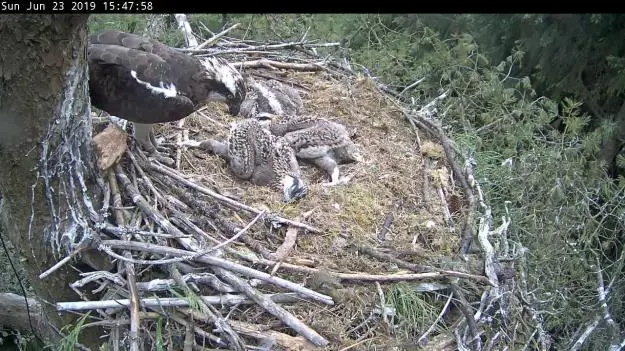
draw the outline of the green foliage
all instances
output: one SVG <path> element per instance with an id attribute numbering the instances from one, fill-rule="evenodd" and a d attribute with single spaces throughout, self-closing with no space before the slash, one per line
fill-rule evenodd
<path id="1" fill-rule="evenodd" d="M 90 312 L 85 314 L 77 320 L 76 325 L 73 326 L 71 325 L 63 327 L 62 332 L 66 332 L 69 331 L 69 333 L 63 337 L 62 341 L 56 347 L 56 351 L 73 351 L 76 346 L 77 346 L 80 333 L 83 329 L 83 326 L 86 320 L 90 315 Z"/>
<path id="2" fill-rule="evenodd" d="M 430 326 L 434 324 L 442 307 L 446 302 L 434 300 L 425 294 L 415 291 L 413 284 L 402 283 L 390 286 L 386 293 L 386 302 L 387 306 L 392 306 L 395 310 L 396 324 L 400 326 L 402 330 L 408 333 L 408 338 L 416 338 L 423 334 Z"/>
<path id="3" fill-rule="evenodd" d="M 163 351 L 165 346 L 164 344 L 163 329 L 162 325 L 163 323 L 163 319 L 164 318 L 160 317 L 156 320 L 155 344 L 156 350 L 159 351 Z"/>

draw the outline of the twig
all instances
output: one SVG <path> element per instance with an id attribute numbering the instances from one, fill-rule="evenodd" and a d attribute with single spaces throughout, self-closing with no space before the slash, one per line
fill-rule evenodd
<path id="1" fill-rule="evenodd" d="M 64 302 L 57 302 L 56 307 L 58 312 L 67 311 L 79 311 L 101 309 L 129 307 L 130 303 L 130 299 L 116 299 L 112 300 L 88 301 Z M 199 296 L 204 302 L 213 305 L 219 305 L 232 306 L 242 304 L 254 304 L 255 302 L 249 299 L 244 295 L 225 294 L 218 296 Z M 168 298 L 159 297 L 155 298 L 146 298 L 140 299 L 140 305 L 147 308 L 152 307 L 188 307 L 190 303 L 188 298 Z M 296 293 L 277 293 L 265 295 L 275 303 L 290 303 L 303 301 Z"/>
<path id="2" fill-rule="evenodd" d="M 398 97 L 400 97 L 407 91 L 415 87 L 427 78 L 425 77 L 424 77 L 420 79 L 411 84 L 403 89 L 398 95 Z"/>
<path id="3" fill-rule="evenodd" d="M 241 351 L 245 350 L 245 346 L 239 335 L 232 329 L 228 323 L 215 308 L 208 304 L 203 299 L 199 299 L 198 303 L 201 305 L 203 314 L 207 317 L 208 321 L 212 323 L 224 332 L 229 342 L 229 346 L 236 351 Z M 170 269 L 170 272 L 174 280 L 190 294 L 195 295 L 174 264 Z"/>
<path id="4" fill-rule="evenodd" d="M 275 253 L 271 253 L 268 255 L 270 259 L 280 262 L 286 258 L 295 244 L 297 237 L 297 227 L 289 226 L 285 234 L 285 239 L 283 243 L 278 247 Z M 311 215 L 314 210 L 313 209 L 295 218 L 295 220 L 300 221 L 304 220 Z"/>
<path id="5" fill-rule="evenodd" d="M 394 219 L 393 211 L 397 209 L 398 205 L 396 201 L 393 205 L 393 210 L 389 211 L 385 217 L 383 223 L 382 227 L 378 233 L 376 235 L 379 242 L 381 242 L 385 241 L 386 235 L 389 231 L 392 223 Z"/>
<path id="6" fill-rule="evenodd" d="M 438 179 L 440 181 L 436 182 L 437 188 L 437 192 L 438 192 L 442 207 L 444 215 L 445 221 L 449 227 L 449 231 L 453 233 L 455 231 L 453 218 L 452 218 L 448 203 L 447 203 L 443 190 L 442 179 Z"/>
<path id="7" fill-rule="evenodd" d="M 428 336 L 430 334 L 446 312 L 448 307 L 451 302 L 453 297 L 453 293 L 451 293 L 447 301 L 439 314 L 437 318 L 431 325 L 417 340 L 417 345 L 423 345 L 423 343 Z"/>
<path id="8" fill-rule="evenodd" d="M 134 250 L 150 252 L 163 255 L 167 255 L 181 257 L 189 257 L 196 261 L 219 267 L 251 277 L 265 281 L 301 294 L 315 300 L 332 306 L 334 303 L 331 297 L 316 292 L 284 279 L 270 275 L 236 263 L 227 261 L 225 259 L 212 256 L 203 256 L 195 257 L 194 253 L 188 251 L 146 243 L 129 242 L 117 240 L 102 240 L 101 246 L 125 250 Z"/>
<path id="9" fill-rule="evenodd" d="M 85 250 L 89 248 L 87 247 L 79 247 L 67 256 L 62 259 L 51 267 L 39 275 L 39 279 L 44 279 L 67 263 L 75 256 Z"/>
<path id="10" fill-rule="evenodd" d="M 454 295 L 458 298 L 458 302 L 457 306 L 463 315 L 467 323 L 471 337 L 470 345 L 474 343 L 477 345 L 475 349 L 480 351 L 481 347 L 479 346 L 480 342 L 478 336 L 477 327 L 473 315 L 468 307 L 470 306 L 464 295 L 460 289 L 456 284 L 452 282 L 450 286 Z"/>
<path id="11" fill-rule="evenodd" d="M 584 331 L 576 341 L 570 349 L 570 351 L 575 351 L 580 350 L 583 345 L 588 337 L 592 334 L 599 324 L 601 319 L 598 315 L 591 324 L 589 324 Z"/>
<path id="12" fill-rule="evenodd" d="M 130 312 L 130 327 L 129 336 L 131 345 L 130 346 L 131 351 L 139 351 L 139 331 L 140 327 L 139 310 L 139 296 L 136 284 L 136 278 L 134 265 L 129 262 L 125 262 L 126 278 L 130 295 L 130 304 L 129 308 Z M 121 206 L 121 198 L 117 182 L 113 171 L 109 169 L 108 177 L 110 188 L 114 196 L 113 195 L 114 206 Z M 123 213 L 121 210 L 115 210 L 115 217 L 118 226 L 124 226 L 125 224 Z M 123 240 L 131 240 L 131 235 L 123 235 Z M 123 255 L 128 258 L 132 257 L 131 252 L 127 252 Z"/>
<path id="13" fill-rule="evenodd" d="M 432 279 L 444 279 L 452 276 L 456 276 L 460 275 L 464 278 L 468 278 L 480 281 L 486 282 L 487 279 L 484 277 L 461 273 L 462 272 L 449 272 L 453 274 L 438 272 L 425 272 L 427 273 L 404 274 L 398 274 L 380 275 L 357 273 L 333 273 L 336 277 L 342 280 L 355 281 L 370 281 L 387 282 L 408 281 Z"/>
<path id="14" fill-rule="evenodd" d="M 484 283 L 489 284 L 488 277 L 461 272 L 440 269 L 432 266 L 414 264 L 404 261 L 386 253 L 381 252 L 371 247 L 363 245 L 360 245 L 356 247 L 359 252 L 364 253 L 382 261 L 386 261 L 391 262 L 402 268 L 409 269 L 417 273 L 426 271 L 439 273 L 449 277 L 469 279 Z"/>
<path id="15" fill-rule="evenodd" d="M 184 36 L 187 47 L 197 47 L 198 43 L 197 40 L 193 34 L 192 30 L 185 14 L 174 14 L 179 28 L 182 32 Z"/>
<path id="16" fill-rule="evenodd" d="M 229 239 L 224 242 L 220 243 L 215 246 L 195 253 L 191 256 L 173 258 L 169 259 L 155 260 L 140 260 L 119 256 L 107 248 L 103 247 L 102 249 L 107 253 L 115 258 L 128 262 L 140 264 L 159 265 L 175 263 L 193 259 L 197 257 L 203 256 L 220 248 L 230 243 L 247 231 L 257 220 L 261 218 L 264 213 L 261 213 L 245 227 L 240 230 L 233 238 Z M 181 218 L 180 220 L 207 238 L 207 234 L 196 226 L 186 218 Z M 187 238 L 190 236 L 181 236 L 179 235 L 175 238 Z M 191 250 L 191 247 L 187 248 Z"/>
<path id="17" fill-rule="evenodd" d="M 240 23 L 236 23 L 230 27 L 218 33 L 213 35 L 213 36 L 194 48 L 193 51 L 187 51 L 190 52 L 195 52 L 213 44 L 226 34 L 240 25 Z"/>
<path id="18" fill-rule="evenodd" d="M 124 173 L 120 165 L 115 166 L 117 176 L 123 185 L 124 189 L 126 190 L 133 201 L 142 211 L 145 214 L 167 232 L 174 235 L 179 236 L 178 240 L 183 243 L 194 246 L 195 251 L 200 248 L 194 239 L 187 237 L 160 213 L 151 208 L 147 202 L 143 197 L 138 190 L 130 181 Z"/>
<path id="19" fill-rule="evenodd" d="M 214 268 L 216 273 L 236 289 L 242 292 L 268 312 L 278 318 L 287 325 L 317 346 L 323 347 L 328 345 L 329 341 L 307 326 L 289 312 L 278 305 L 273 301 L 260 293 L 253 288 L 247 283 L 239 278 L 235 275 L 221 268 Z"/>
<path id="20" fill-rule="evenodd" d="M 260 68 L 262 67 L 272 69 L 288 69 L 302 71 L 318 71 L 324 69 L 321 63 L 310 63 L 306 64 L 298 63 L 288 63 L 277 61 L 270 60 L 266 59 L 259 59 L 259 60 L 239 62 L 232 63 L 235 67 L 239 69 L 246 68 Z"/>
<path id="21" fill-rule="evenodd" d="M 268 330 L 267 326 L 238 321 L 231 321 L 232 327 L 238 332 L 252 338 L 263 340 L 268 340 L 272 341 L 288 350 L 298 350 L 305 351 L 314 349 L 314 345 L 308 342 L 304 337 L 300 336 L 295 337 L 282 333 L 271 330 Z"/>
<path id="22" fill-rule="evenodd" d="M 182 148 L 180 147 L 176 147 L 175 164 L 176 169 L 180 169 L 182 153 Z M 185 138 L 184 139 L 184 134 L 185 130 L 181 130 L 177 133 L 176 138 L 176 145 L 179 145 L 189 137 Z M 183 129 L 186 118 L 183 118 L 177 122 L 177 127 Z M 188 130 L 185 131 L 188 133 Z"/>
<path id="23" fill-rule="evenodd" d="M 479 203 L 484 210 L 484 216 L 479 220 L 478 240 L 482 248 L 485 262 L 485 272 L 491 283 L 494 287 L 492 294 L 495 296 L 499 296 L 498 292 L 499 280 L 496 273 L 495 263 L 496 263 L 494 248 L 490 243 L 488 239 L 490 232 L 491 211 L 490 207 L 485 204 L 479 183 L 473 182 L 474 187 L 477 191 Z M 471 179 L 473 179 L 472 165 L 475 163 L 472 158 L 469 158 L 466 163 L 467 174 L 469 174 Z M 504 222 L 501 230 L 505 230 L 510 222 L 509 218 L 503 217 Z"/>
<path id="24" fill-rule="evenodd" d="M 253 213 L 258 214 L 262 212 L 261 210 L 245 205 L 228 197 L 224 196 L 190 181 L 185 179 L 173 170 L 169 168 L 159 164 L 150 163 L 152 169 L 169 176 L 180 183 L 228 204 L 237 208 Z M 274 215 L 268 215 L 267 218 L 282 223 L 302 228 L 315 233 L 321 233 L 321 230 L 311 226 Z"/>
<path id="25" fill-rule="evenodd" d="M 226 293 L 231 293 L 235 292 L 234 289 L 221 281 L 214 275 L 210 273 L 202 273 L 198 274 L 190 273 L 182 276 L 183 282 L 191 283 L 196 285 L 201 284 L 207 285 L 219 292 Z M 151 292 L 164 291 L 168 291 L 177 284 L 173 279 L 155 279 L 148 282 L 138 282 L 137 287 L 139 291 Z"/>
<path id="26" fill-rule="evenodd" d="M 271 50 L 280 50 L 297 47 L 297 46 L 304 47 L 333 47 L 340 46 L 340 43 L 333 42 L 327 43 L 296 42 L 291 42 L 289 43 L 271 44 L 251 46 L 253 45 L 247 45 L 239 49 L 239 51 L 258 50 L 266 51 Z M 217 51 L 213 49 L 176 49 L 179 51 L 186 52 L 190 52 L 196 54 L 208 54 Z M 239 46 L 242 44 L 237 44 L 235 45 Z"/>
<path id="27" fill-rule="evenodd" d="M 185 238 L 192 237 L 192 235 L 185 235 L 187 234 L 181 236 L 177 235 L 173 235 L 165 233 L 159 233 L 147 231 L 140 230 L 128 227 L 117 227 L 109 224 L 105 224 L 102 229 L 105 231 L 118 236 L 121 236 L 129 234 L 134 234 L 138 235 L 158 237 L 167 238 L 178 238 L 183 237 Z"/>
<path id="28" fill-rule="evenodd" d="M 598 300 L 603 311 L 603 318 L 609 328 L 611 339 L 612 346 L 617 342 L 617 339 L 620 333 L 620 328 L 615 322 L 610 312 L 609 307 L 607 303 L 607 297 L 608 293 L 605 288 L 603 276 L 599 258 L 597 256 L 595 265 L 591 266 L 596 272 L 597 286 L 597 294 Z"/>

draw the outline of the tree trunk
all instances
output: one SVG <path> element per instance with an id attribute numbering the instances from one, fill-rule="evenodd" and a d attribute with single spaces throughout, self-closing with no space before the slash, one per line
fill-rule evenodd
<path id="1" fill-rule="evenodd" d="M 22 258 L 28 282 L 42 303 L 44 320 L 58 329 L 76 319 L 73 315 L 59 316 L 53 304 L 58 301 L 70 301 L 80 299 L 68 285 L 78 277 L 76 271 L 66 264 L 45 279 L 39 279 L 39 275 L 53 265 L 72 248 L 60 245 L 59 232 L 72 241 L 78 241 L 76 236 L 87 236 L 90 221 L 97 221 L 97 212 L 92 209 L 98 202 L 90 198 L 90 180 L 95 179 L 92 173 L 91 131 L 86 54 L 87 15 L 0 15 L 0 150 L 0 189 L 3 199 L 3 209 L 0 217 L 6 234 Z M 90 347 L 97 344 L 96 336 L 102 331 L 89 329 L 81 332 L 80 342 Z M 59 334 L 51 332 L 41 336 L 46 342 L 59 343 Z"/>

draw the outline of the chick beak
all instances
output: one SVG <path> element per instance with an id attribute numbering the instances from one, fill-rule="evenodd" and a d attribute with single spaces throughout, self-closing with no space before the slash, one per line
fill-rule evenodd
<path id="1" fill-rule="evenodd" d="M 293 201 L 297 201 L 305 197 L 306 197 L 308 191 L 307 187 L 292 187 L 290 190 L 284 193 L 282 201 L 286 203 Z"/>

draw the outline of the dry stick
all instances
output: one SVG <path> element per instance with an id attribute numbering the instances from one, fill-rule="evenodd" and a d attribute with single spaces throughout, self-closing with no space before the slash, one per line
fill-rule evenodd
<path id="1" fill-rule="evenodd" d="M 474 199 L 472 189 L 460 167 L 454 159 L 455 154 L 454 149 L 450 144 L 449 140 L 440 127 L 436 125 L 424 118 L 409 113 L 409 112 L 402 108 L 402 111 L 406 118 L 410 119 L 422 129 L 428 131 L 439 139 L 445 153 L 447 162 L 451 167 L 454 174 L 459 181 L 466 195 L 467 213 L 462 231 L 460 249 L 459 251 L 461 255 L 465 255 L 469 250 L 472 238 L 472 226 L 474 214 Z"/>
<path id="2" fill-rule="evenodd" d="M 160 164 L 150 163 L 150 167 L 155 170 L 170 177 L 179 182 L 191 188 L 237 208 L 256 214 L 263 212 L 261 210 L 251 207 L 215 192 L 183 178 L 180 174 L 178 174 L 173 170 Z M 273 220 L 286 224 L 302 228 L 315 233 L 322 233 L 320 229 L 301 223 L 278 216 L 270 215 L 269 217 Z"/>
<path id="3" fill-rule="evenodd" d="M 99 309 L 118 308 L 126 307 L 130 305 L 130 299 L 115 299 L 113 300 L 87 301 L 65 302 L 57 302 L 56 307 L 58 312 L 67 311 L 79 311 Z M 233 306 L 243 304 L 252 304 L 256 303 L 245 295 L 224 294 L 219 296 L 199 296 L 206 304 L 225 306 Z M 141 305 L 147 308 L 184 307 L 189 307 L 189 299 L 185 298 L 166 298 L 159 297 L 155 298 L 144 298 L 140 300 Z M 288 303 L 301 302 L 302 298 L 295 293 L 277 293 L 265 295 L 267 299 L 270 299 L 276 303 Z"/>
<path id="4" fill-rule="evenodd" d="M 425 341 L 429 334 L 433 331 L 435 327 L 445 314 L 449 305 L 451 302 L 453 297 L 453 293 L 451 293 L 447 301 L 438 316 L 436 320 L 431 325 L 417 340 L 417 345 L 422 345 L 423 341 Z"/>
<path id="5" fill-rule="evenodd" d="M 221 281 L 214 275 L 210 273 L 201 273 L 199 274 L 189 273 L 182 276 L 183 281 L 196 285 L 201 284 L 207 285 L 219 292 L 226 293 L 232 293 L 236 291 Z M 173 279 L 155 279 L 147 282 L 138 282 L 137 287 L 139 291 L 150 292 L 168 291 L 177 285 Z"/>
<path id="6" fill-rule="evenodd" d="M 391 262 L 400 267 L 411 270 L 418 273 L 426 271 L 434 272 L 443 274 L 449 277 L 461 278 L 475 280 L 489 285 L 490 282 L 488 278 L 484 276 L 477 275 L 461 272 L 444 270 L 431 266 L 414 264 L 404 261 L 386 253 L 381 252 L 371 247 L 363 245 L 356 246 L 359 252 L 364 253 L 379 260 Z"/>
<path id="7" fill-rule="evenodd" d="M 149 231 L 145 231 L 132 228 L 128 227 L 118 227 L 108 224 L 106 224 L 101 228 L 105 231 L 115 235 L 120 236 L 131 234 L 135 234 L 137 235 L 158 237 L 167 238 L 192 237 L 192 235 L 186 235 L 181 236 L 173 235 L 165 233 L 158 233 Z"/>
<path id="8" fill-rule="evenodd" d="M 75 256 L 81 252 L 89 248 L 85 246 L 76 249 L 67 256 L 62 259 L 51 267 L 39 275 L 39 279 L 43 279 L 45 278 L 60 268 L 67 263 Z"/>
<path id="9" fill-rule="evenodd" d="M 239 46 L 239 51 L 256 50 L 266 51 L 269 50 L 279 50 L 288 48 L 292 48 L 297 46 L 312 47 L 332 47 L 339 46 L 341 43 L 323 43 L 301 42 L 292 42 L 288 43 L 259 45 L 255 46 L 247 45 L 244 47 L 240 47 L 240 43 L 235 46 Z M 196 53 L 198 54 L 203 53 L 209 54 L 218 51 L 214 49 L 181 49 L 177 48 L 178 51 Z"/>
<path id="10" fill-rule="evenodd" d="M 430 190 L 429 178 L 430 162 L 429 158 L 427 157 L 423 157 L 424 166 L 422 170 L 423 180 L 423 200 L 425 203 L 427 208 L 430 209 L 431 207 L 429 190 Z"/>
<path id="11" fill-rule="evenodd" d="M 485 263 L 485 271 L 491 282 L 496 288 L 491 292 L 495 296 L 499 296 L 499 292 L 498 288 L 499 284 L 499 280 L 497 276 L 495 264 L 496 262 L 495 252 L 493 247 L 488 240 L 489 235 L 491 234 L 490 227 L 490 222 L 492 218 L 490 207 L 485 204 L 482 190 L 480 185 L 478 182 L 474 181 L 473 172 L 470 159 L 465 168 L 477 193 L 479 204 L 484 210 L 484 216 L 479 220 L 478 241 L 482 247 Z M 511 220 L 504 217 L 504 222 L 500 228 L 500 230 L 506 230 Z"/>
<path id="12" fill-rule="evenodd" d="M 489 280 L 485 277 L 461 272 L 446 270 L 440 270 L 434 267 L 430 268 L 436 272 L 417 274 L 370 275 L 372 274 L 351 274 L 330 272 L 332 275 L 342 280 L 351 281 L 378 281 L 383 282 L 406 281 L 430 279 L 446 279 L 450 277 L 475 280 L 481 282 L 489 284 Z M 282 263 L 268 259 L 246 255 L 237 251 L 226 248 L 227 252 L 236 256 L 253 264 L 271 266 L 275 266 L 280 263 L 280 268 L 297 273 L 312 274 L 318 273 L 319 269 L 282 262 Z M 418 269 L 420 266 L 408 263 L 393 257 L 386 257 L 386 254 L 380 253 L 374 254 L 371 252 L 371 256 L 385 260 L 387 259 L 399 265 L 405 265 L 405 269 Z M 430 266 L 424 266 L 425 270 L 429 270 Z"/>
<path id="13" fill-rule="evenodd" d="M 210 340 L 216 344 L 221 347 L 227 347 L 226 343 L 220 338 L 212 334 L 205 331 L 201 328 L 197 326 L 193 326 L 194 332 L 202 337 Z M 180 317 L 178 313 L 174 313 L 170 314 L 160 313 L 165 315 L 165 317 L 169 318 L 178 323 L 186 327 L 187 326 L 191 325 L 191 322 L 186 321 L 184 318 Z M 162 311 L 157 311 L 160 312 Z"/>
<path id="14" fill-rule="evenodd" d="M 139 333 L 140 326 L 139 311 L 139 296 L 136 284 L 135 268 L 133 264 L 129 262 L 125 262 L 126 278 L 130 294 L 130 321 L 131 319 L 129 335 L 131 344 L 130 347 L 131 351 L 138 351 Z M 111 191 L 113 194 L 113 204 L 116 208 L 122 206 L 121 196 L 118 187 L 113 170 L 108 170 L 108 179 Z M 118 226 L 125 226 L 125 219 L 121 210 L 114 210 L 115 219 Z M 126 251 L 123 255 L 129 258 L 132 258 L 132 252 Z M 123 240 L 129 241 L 132 237 L 129 235 L 124 235 Z M 115 168 L 120 170 L 119 166 Z"/>
<path id="15" fill-rule="evenodd" d="M 449 206 L 446 200 L 441 183 L 442 181 L 440 178 L 438 183 L 437 181 L 437 192 L 438 192 L 441 203 L 443 209 L 445 220 L 449 228 L 450 232 L 454 232 L 455 231 L 454 227 L 454 223 L 453 219 L 449 210 Z"/>
<path id="16" fill-rule="evenodd" d="M 236 289 L 244 294 L 254 301 L 268 312 L 278 318 L 284 323 L 303 336 L 312 343 L 317 346 L 323 347 L 328 345 L 329 341 L 324 338 L 315 331 L 303 323 L 293 315 L 259 292 L 244 281 L 232 273 L 224 269 L 214 267 L 215 272 Z"/>
<path id="17" fill-rule="evenodd" d="M 185 14 L 175 14 L 175 18 L 178 24 L 179 29 L 181 30 L 183 34 L 188 47 L 196 47 L 198 44 L 196 39 L 192 31 L 189 23 Z"/>
<path id="18" fill-rule="evenodd" d="M 265 281 L 275 285 L 301 294 L 315 300 L 332 306 L 334 303 L 331 297 L 318 293 L 293 282 L 258 271 L 248 267 L 213 256 L 206 256 L 194 257 L 193 253 L 189 251 L 156 245 L 149 243 L 128 242 L 119 240 L 102 240 L 101 246 L 125 250 L 134 250 L 150 252 L 158 254 L 182 257 L 191 257 L 195 261 L 219 267 L 251 277 Z"/>
<path id="19" fill-rule="evenodd" d="M 121 182 L 133 201 L 141 210 L 145 214 L 162 228 L 170 234 L 181 236 L 178 240 L 180 242 L 194 247 L 195 251 L 200 251 L 195 249 L 198 245 L 194 239 L 185 237 L 185 235 L 160 213 L 154 210 L 147 202 L 140 193 L 137 188 L 133 186 L 133 185 L 124 173 L 119 165 L 116 165 L 116 173 L 118 178 Z"/>
<path id="20" fill-rule="evenodd" d="M 298 229 L 289 225 L 286 232 L 284 241 L 278 248 L 275 253 L 269 253 L 268 258 L 280 262 L 288 256 L 296 242 Z M 313 209 L 295 218 L 295 220 L 300 221 L 304 220 L 311 215 L 314 210 Z"/>
<path id="21" fill-rule="evenodd" d="M 268 79 L 276 80 L 288 85 L 292 85 L 307 91 L 310 91 L 311 89 L 299 83 L 290 80 L 275 76 L 271 75 L 264 74 L 259 72 L 251 71 L 250 74 L 256 76 Z"/>
<path id="22" fill-rule="evenodd" d="M 440 272 L 428 272 L 424 273 L 380 275 L 356 273 L 333 273 L 334 276 L 342 280 L 357 281 L 370 281 L 387 282 L 406 281 L 432 279 L 444 279 L 452 276 L 451 274 Z M 486 282 L 485 277 L 471 275 L 453 271 L 453 276 L 458 276 L 461 275 L 461 277 Z"/>
<path id="23" fill-rule="evenodd" d="M 239 351 L 245 350 L 245 346 L 239 335 L 233 330 L 228 323 L 215 308 L 206 303 L 203 299 L 199 299 L 198 303 L 203 307 L 202 312 L 207 317 L 208 321 L 224 332 L 229 342 L 229 346 L 234 348 L 234 350 Z M 175 264 L 170 269 L 173 278 L 178 284 L 180 286 L 187 291 L 187 293 L 195 295 L 178 270 Z"/>
<path id="24" fill-rule="evenodd" d="M 186 325 L 185 330 L 185 336 L 183 344 L 184 346 L 183 351 L 193 351 L 194 342 L 194 338 L 193 329 L 191 325 L 191 323 L 190 323 Z"/>
<path id="25" fill-rule="evenodd" d="M 450 285 L 452 292 L 458 299 L 458 308 L 464 316 L 467 323 L 469 330 L 470 335 L 471 333 L 472 339 L 471 344 L 476 343 L 477 347 L 475 348 L 480 351 L 481 347 L 479 347 L 480 341 L 477 337 L 477 327 L 473 315 L 470 310 L 469 304 L 464 295 L 457 285 L 453 281 Z"/>
<path id="26" fill-rule="evenodd" d="M 222 37 L 229 32 L 236 28 L 240 25 L 240 23 L 236 23 L 230 27 L 216 34 L 215 34 L 210 38 L 194 48 L 195 49 L 190 49 L 189 53 L 190 52 L 197 52 L 197 51 L 202 49 L 207 46 L 209 46 L 216 42 Z"/>
<path id="27" fill-rule="evenodd" d="M 388 212 L 384 219 L 382 227 L 376 236 L 379 242 L 383 242 L 385 240 L 386 236 L 389 231 L 391 226 L 394 219 L 393 211 L 397 209 L 399 205 L 398 201 L 394 201 L 392 206 L 393 208 L 392 210 Z"/>
<path id="28" fill-rule="evenodd" d="M 231 324 L 234 330 L 249 337 L 261 340 L 273 340 L 277 344 L 288 350 L 300 350 L 304 351 L 313 349 L 314 345 L 310 344 L 305 338 L 301 336 L 295 337 L 282 333 L 273 330 L 269 330 L 267 326 L 238 321 L 231 321 Z"/>
<path id="29" fill-rule="evenodd" d="M 303 71 L 318 71 L 324 69 L 321 63 L 289 63 L 264 59 L 250 61 L 238 62 L 231 63 L 236 67 L 240 69 L 243 68 L 254 68 L 265 67 L 271 69 L 289 69 Z"/>
<path id="30" fill-rule="evenodd" d="M 151 260 L 143 260 L 123 257 L 113 252 L 109 249 L 104 247 L 101 249 L 113 257 L 121 260 L 138 264 L 159 265 L 175 263 L 193 259 L 207 254 L 216 250 L 226 245 L 235 240 L 248 230 L 258 219 L 262 217 L 263 213 L 261 213 L 245 227 L 238 232 L 234 237 L 224 242 L 219 243 L 215 246 L 195 253 L 191 256 L 185 257 L 178 257 L 169 259 Z M 189 227 L 200 235 L 212 239 L 210 236 L 194 224 L 189 219 L 182 217 L 184 218 L 178 218 L 178 220 Z M 176 236 L 178 238 L 189 236 Z M 174 222 L 177 218 L 171 218 Z M 191 246 L 186 248 L 192 250 Z"/>
<path id="31" fill-rule="evenodd" d="M 182 152 L 182 148 L 180 147 L 176 147 L 175 164 L 176 169 L 180 169 L 181 164 Z M 184 139 L 184 130 L 180 130 L 176 135 L 176 139 L 177 145 L 180 145 Z M 177 124 L 177 127 L 183 129 L 184 125 L 186 119 L 184 118 L 180 120 L 179 120 Z"/>

